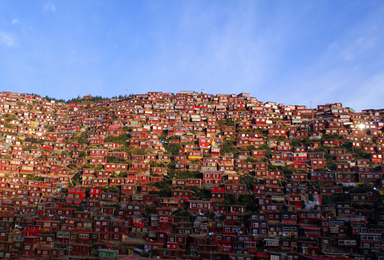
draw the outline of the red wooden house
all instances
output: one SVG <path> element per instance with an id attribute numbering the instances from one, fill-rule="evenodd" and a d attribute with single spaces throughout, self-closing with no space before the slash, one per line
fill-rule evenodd
<path id="1" fill-rule="evenodd" d="M 189 207 L 189 211 L 191 211 L 193 213 L 198 214 L 202 213 L 205 214 L 209 212 L 211 208 L 211 203 L 210 201 L 196 200 L 190 200 Z"/>
<path id="2" fill-rule="evenodd" d="M 211 201 L 214 202 L 223 202 L 224 200 L 224 195 L 225 191 L 224 187 L 217 186 L 215 187 L 211 187 Z"/>
<path id="3" fill-rule="evenodd" d="M 99 198 L 101 193 L 102 193 L 102 190 L 97 188 L 91 188 L 89 192 L 89 199 L 91 200 L 95 200 Z"/>
<path id="4" fill-rule="evenodd" d="M 219 171 L 207 172 L 206 171 L 201 173 L 203 173 L 203 184 L 221 184 L 222 180 L 222 172 Z"/>

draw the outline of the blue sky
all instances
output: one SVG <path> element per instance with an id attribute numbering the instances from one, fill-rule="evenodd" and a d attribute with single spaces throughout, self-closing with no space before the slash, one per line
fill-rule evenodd
<path id="1" fill-rule="evenodd" d="M 145 93 L 149 91 L 177 92 L 184 90 L 204 91 L 211 94 L 248 92 L 262 102 L 273 101 L 286 104 L 314 105 L 337 102 L 358 110 L 369 108 L 384 108 L 384 1 L 263 1 L 159 1 L 36 1 L 0 0 L 0 85 L 2 90 L 26 93 L 35 93 L 45 96 L 67 99 L 88 94 L 110 97 L 133 93 Z"/>

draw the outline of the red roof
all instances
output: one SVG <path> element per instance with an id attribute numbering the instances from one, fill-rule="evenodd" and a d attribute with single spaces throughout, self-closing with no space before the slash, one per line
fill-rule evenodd
<path id="1" fill-rule="evenodd" d="M 108 127 L 108 130 L 115 130 L 121 127 L 119 126 L 121 125 L 112 125 Z"/>

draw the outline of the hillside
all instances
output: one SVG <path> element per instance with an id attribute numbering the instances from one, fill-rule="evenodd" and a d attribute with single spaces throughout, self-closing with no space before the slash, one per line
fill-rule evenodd
<path id="1" fill-rule="evenodd" d="M 260 101 L 246 93 L 223 95 L 182 91 L 178 94 L 157 92 L 114 98 L 105 98 L 88 96 L 68 101 L 45 98 L 32 94 L 0 93 L 1 107 L 0 208 L 0 259 L 14 259 L 22 255 L 38 259 L 63 259 L 69 255 L 82 259 L 123 258 L 130 255 L 168 259 L 253 259 L 307 259 L 311 256 L 331 256 L 357 258 L 367 256 L 382 257 L 384 220 L 383 201 L 384 110 L 364 110 L 358 114 L 339 103 L 319 105 L 313 109 L 300 105 L 287 105 Z"/>

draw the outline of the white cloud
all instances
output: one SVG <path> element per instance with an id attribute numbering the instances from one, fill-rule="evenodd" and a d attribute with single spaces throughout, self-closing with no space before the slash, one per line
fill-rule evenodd
<path id="1" fill-rule="evenodd" d="M 365 82 L 361 83 L 360 88 L 352 93 L 352 94 L 347 101 L 354 108 L 356 107 L 358 111 L 362 109 L 366 109 L 371 108 L 379 109 L 383 107 L 382 102 L 384 95 L 384 87 L 383 89 L 384 81 L 384 71 L 381 71 L 369 79 Z"/>
<path id="2" fill-rule="evenodd" d="M 4 44 L 9 47 L 14 46 L 16 43 L 14 37 L 13 38 L 10 34 L 0 31 L 0 43 Z"/>
<path id="3" fill-rule="evenodd" d="M 56 9 L 55 5 L 50 2 L 49 2 L 45 4 L 43 9 L 45 10 L 43 11 L 51 11 L 55 12 Z"/>
<path id="4" fill-rule="evenodd" d="M 13 24 L 17 24 L 19 22 L 18 19 L 13 19 L 11 23 Z"/>
<path id="5" fill-rule="evenodd" d="M 354 57 L 352 53 L 347 53 L 344 57 L 344 59 L 349 61 L 354 59 Z"/>

